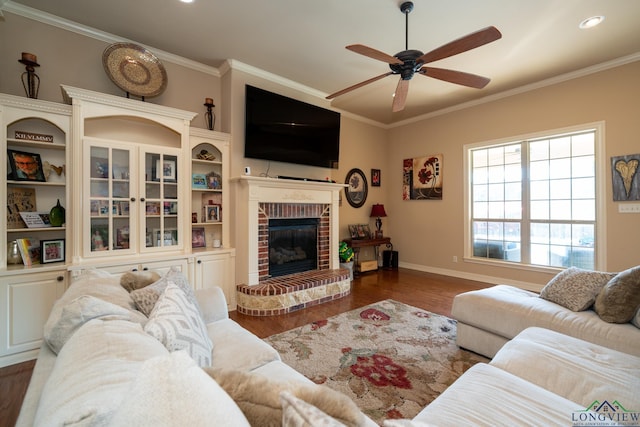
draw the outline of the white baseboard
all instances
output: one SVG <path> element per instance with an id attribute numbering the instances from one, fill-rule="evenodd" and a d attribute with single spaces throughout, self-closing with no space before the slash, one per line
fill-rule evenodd
<path id="1" fill-rule="evenodd" d="M 517 281 L 510 279 L 493 276 L 489 276 L 452 270 L 433 267 L 409 263 L 399 261 L 399 267 L 424 272 L 438 274 L 486 283 L 495 284 L 508 284 L 523 289 L 535 292 L 539 292 L 545 286 L 536 283 Z"/>

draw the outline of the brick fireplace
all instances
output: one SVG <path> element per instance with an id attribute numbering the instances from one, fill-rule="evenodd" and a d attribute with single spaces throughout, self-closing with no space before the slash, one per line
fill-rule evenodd
<path id="1" fill-rule="evenodd" d="M 232 180 L 237 183 L 236 199 L 237 215 L 235 219 L 236 233 L 237 267 L 236 272 L 239 283 L 237 295 L 238 311 L 254 315 L 280 314 L 347 295 L 350 291 L 348 272 L 339 268 L 338 247 L 339 238 L 338 231 L 339 225 L 338 208 L 340 192 L 345 185 L 326 182 L 301 181 L 245 176 Z M 269 270 L 269 221 L 275 219 L 302 219 L 317 218 L 317 268 L 309 271 L 275 277 L 271 277 Z"/>

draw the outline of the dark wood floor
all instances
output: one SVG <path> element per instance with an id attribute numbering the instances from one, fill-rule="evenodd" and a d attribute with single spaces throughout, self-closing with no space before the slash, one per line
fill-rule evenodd
<path id="1" fill-rule="evenodd" d="M 385 299 L 392 299 L 439 314 L 450 316 L 453 297 L 461 292 L 488 287 L 488 284 L 445 276 L 400 269 L 398 270 L 382 270 L 365 274 L 354 280 L 351 294 L 339 300 L 280 316 L 254 317 L 232 312 L 229 316 L 247 329 L 262 338 L 357 308 Z M 0 369 L 0 427 L 9 427 L 14 426 L 35 362 L 31 361 Z"/>

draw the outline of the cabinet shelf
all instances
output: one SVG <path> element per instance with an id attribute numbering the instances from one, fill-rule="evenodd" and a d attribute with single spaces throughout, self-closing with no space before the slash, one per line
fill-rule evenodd
<path id="1" fill-rule="evenodd" d="M 208 161 L 210 160 L 196 159 L 195 158 L 191 160 L 193 164 L 208 165 L 221 165 L 223 164 L 222 161 L 218 160 Z"/>
<path id="2" fill-rule="evenodd" d="M 31 181 L 26 181 L 6 180 L 7 184 L 12 185 L 18 185 L 23 186 L 21 185 L 34 186 L 42 186 L 47 187 L 45 186 L 56 187 L 65 187 L 67 183 L 63 182 L 53 182 Z"/>
<path id="3" fill-rule="evenodd" d="M 62 226 L 64 227 L 48 227 L 26 228 L 17 228 L 7 229 L 8 234 L 9 233 L 23 233 L 28 232 L 26 233 L 37 232 L 49 232 L 62 231 L 66 230 L 66 227 Z"/>
<path id="4" fill-rule="evenodd" d="M 65 150 L 66 145 L 54 143 L 35 142 L 31 141 L 15 139 L 11 138 L 7 138 L 7 145 L 18 147 L 40 149 L 44 149 Z"/>

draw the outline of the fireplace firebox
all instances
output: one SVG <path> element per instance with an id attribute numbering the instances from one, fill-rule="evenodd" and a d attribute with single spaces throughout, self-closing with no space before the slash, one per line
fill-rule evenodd
<path id="1" fill-rule="evenodd" d="M 270 219 L 268 228 L 269 234 L 269 276 L 274 277 L 318 269 L 318 232 L 319 218 L 286 218 L 284 219 Z"/>

